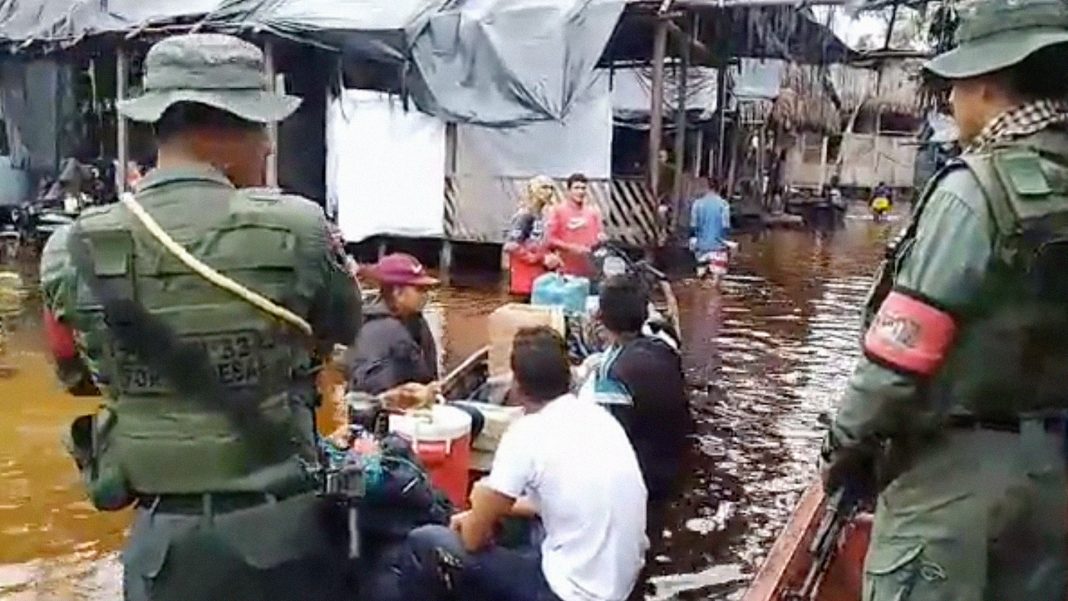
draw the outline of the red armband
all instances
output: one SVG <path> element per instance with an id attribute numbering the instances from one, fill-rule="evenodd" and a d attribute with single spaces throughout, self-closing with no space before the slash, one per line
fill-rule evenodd
<path id="1" fill-rule="evenodd" d="M 54 358 L 58 361 L 63 361 L 72 359 L 77 357 L 77 351 L 75 343 L 73 330 L 68 326 L 58 321 L 50 311 L 44 310 L 44 328 L 49 348 Z"/>
<path id="2" fill-rule="evenodd" d="M 865 353 L 873 360 L 898 370 L 923 376 L 929 376 L 935 373 L 942 364 L 955 337 L 957 326 L 952 315 L 906 293 L 895 290 L 887 296 L 865 337 L 864 344 Z"/>

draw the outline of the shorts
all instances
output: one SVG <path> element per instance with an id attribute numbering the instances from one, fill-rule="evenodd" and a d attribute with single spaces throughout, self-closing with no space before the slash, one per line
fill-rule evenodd
<path id="1" fill-rule="evenodd" d="M 697 275 L 702 278 L 710 276 L 721 277 L 725 276 L 728 272 L 729 264 L 729 252 L 726 250 L 718 250 L 699 255 L 697 259 Z"/>

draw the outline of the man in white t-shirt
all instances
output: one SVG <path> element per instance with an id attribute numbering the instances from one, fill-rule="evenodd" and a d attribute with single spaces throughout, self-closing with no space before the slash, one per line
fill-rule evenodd
<path id="1" fill-rule="evenodd" d="M 563 339 L 550 328 L 521 329 L 514 340 L 512 361 L 516 390 L 528 414 L 512 425 L 499 444 L 490 475 L 473 487 L 471 510 L 453 516 L 451 533 L 438 526 L 422 527 L 409 535 L 410 556 L 401 561 L 403 595 L 406 601 L 433 601 L 450 589 L 461 598 L 494 601 L 624 601 L 635 585 L 648 543 L 645 535 L 647 494 L 637 459 L 623 429 L 609 413 L 593 403 L 577 400 L 570 392 L 570 368 Z M 540 517 L 546 535 L 539 549 L 506 549 L 493 545 L 492 537 L 501 520 L 508 517 Z"/>

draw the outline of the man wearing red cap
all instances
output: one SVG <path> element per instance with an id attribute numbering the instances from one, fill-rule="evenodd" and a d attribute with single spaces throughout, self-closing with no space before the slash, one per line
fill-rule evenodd
<path id="1" fill-rule="evenodd" d="M 416 258 L 404 253 L 396 253 L 385 256 L 365 273 L 380 285 L 379 294 L 364 312 L 365 322 L 358 335 L 350 363 L 350 381 L 352 390 L 377 395 L 408 383 L 429 384 L 438 378 L 436 345 L 422 312 L 428 300 L 428 289 L 439 284 Z"/>

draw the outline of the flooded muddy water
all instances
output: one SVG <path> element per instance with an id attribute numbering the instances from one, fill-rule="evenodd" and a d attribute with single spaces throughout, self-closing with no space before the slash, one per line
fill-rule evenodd
<path id="1" fill-rule="evenodd" d="M 685 336 L 686 369 L 699 426 L 694 448 L 692 476 L 668 523 L 670 533 L 658 550 L 650 599 L 737 599 L 813 474 L 820 437 L 819 415 L 832 407 L 857 355 L 859 310 L 874 267 L 895 224 L 876 225 L 862 219 L 850 219 L 845 230 L 829 233 L 778 231 L 739 236 L 740 252 L 721 293 L 684 279 L 676 284 Z M 0 380 L 0 601 L 92 601 L 121 599 L 121 574 L 117 556 L 130 515 L 96 513 L 84 499 L 77 475 L 59 440 L 71 418 L 94 409 L 95 401 L 69 398 L 58 389 L 45 358 L 36 302 L 31 298 L 16 324 L 5 362 L 18 369 L 16 376 Z M 499 288 L 477 277 L 475 284 L 443 290 L 435 298 L 432 323 L 444 342 L 443 364 L 454 365 L 486 341 L 485 316 L 507 298 Z"/>

